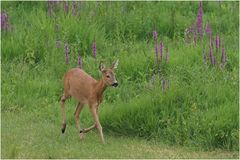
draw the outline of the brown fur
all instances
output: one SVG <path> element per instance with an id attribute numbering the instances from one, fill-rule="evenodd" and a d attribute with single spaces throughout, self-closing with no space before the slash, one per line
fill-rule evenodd
<path id="1" fill-rule="evenodd" d="M 107 69 L 106 70 L 104 66 L 101 62 L 99 68 L 102 73 L 102 77 L 103 78 L 98 81 L 93 78 L 81 69 L 79 68 L 74 68 L 65 73 L 64 78 L 64 93 L 62 97 L 61 98 L 61 104 L 63 120 L 62 127 L 62 133 L 64 133 L 66 128 L 66 116 L 64 104 L 65 104 L 65 100 L 71 97 L 73 97 L 79 102 L 74 113 L 77 130 L 80 131 L 80 139 L 82 139 L 85 132 L 86 133 L 96 127 L 99 131 L 102 142 L 104 143 L 104 141 L 101 124 L 100 125 L 98 113 L 98 108 L 103 99 L 103 94 L 107 86 L 117 86 L 117 82 L 115 78 L 114 69 L 117 68 L 118 62 L 117 60 L 116 62 L 114 62 L 111 68 Z M 80 129 L 79 119 L 79 115 L 82 109 L 85 104 L 89 105 L 90 112 L 92 113 L 95 123 L 96 124 L 94 124 L 88 128 L 84 129 Z"/>

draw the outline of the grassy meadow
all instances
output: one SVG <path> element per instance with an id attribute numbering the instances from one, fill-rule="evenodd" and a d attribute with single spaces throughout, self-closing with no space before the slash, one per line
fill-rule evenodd
<path id="1" fill-rule="evenodd" d="M 146 2 L 99 2 L 73 1 L 9 2 L 2 1 L 1 6 L 1 158 L 171 158 L 239 158 L 239 150 L 239 1 L 225 2 L 221 1 L 201 2 L 196 1 L 190 2 Z M 116 75 L 119 84 L 117 88 L 108 88 L 104 94 L 104 100 L 100 108 L 100 119 L 105 137 L 106 144 L 102 146 L 97 130 L 87 133 L 84 140 L 80 142 L 73 114 L 77 103 L 74 99 L 68 100 L 66 104 L 67 120 L 67 127 L 65 135 L 61 135 L 61 124 L 62 120 L 59 100 L 63 92 L 63 76 L 66 71 L 72 68 L 81 66 L 84 70 L 96 79 L 101 79 L 101 74 L 97 67 L 102 60 L 107 67 L 116 59 L 120 59 Z M 86 105 L 80 115 L 80 125 L 84 128 L 92 125 L 93 120 Z"/>

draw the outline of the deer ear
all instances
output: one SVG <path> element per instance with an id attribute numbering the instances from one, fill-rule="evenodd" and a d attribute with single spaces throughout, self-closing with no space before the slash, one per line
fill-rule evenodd
<path id="1" fill-rule="evenodd" d="M 118 65 L 119 60 L 115 60 L 117 61 L 113 62 L 112 67 L 110 68 L 115 69 L 116 69 Z"/>
<path id="2" fill-rule="evenodd" d="M 99 70 L 102 72 L 105 68 L 104 64 L 101 62 L 100 62 L 99 66 Z"/>

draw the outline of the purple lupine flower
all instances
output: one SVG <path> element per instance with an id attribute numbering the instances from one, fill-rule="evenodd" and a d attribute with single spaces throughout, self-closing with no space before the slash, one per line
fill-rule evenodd
<path id="1" fill-rule="evenodd" d="M 157 41 L 157 31 L 155 29 L 153 32 L 153 38 L 156 43 Z"/>
<path id="2" fill-rule="evenodd" d="M 96 42 L 95 39 L 92 45 L 92 50 L 93 56 L 96 60 Z"/>
<path id="3" fill-rule="evenodd" d="M 212 37 L 212 30 L 210 25 L 209 22 L 206 26 L 205 31 L 209 37 L 209 38 Z"/>
<path id="4" fill-rule="evenodd" d="M 52 4 L 55 8 L 57 4 L 57 1 L 56 0 L 52 0 Z"/>
<path id="5" fill-rule="evenodd" d="M 166 65 L 168 62 L 168 48 L 166 48 Z"/>
<path id="6" fill-rule="evenodd" d="M 199 1 L 199 7 L 197 19 L 197 30 L 198 38 L 201 39 L 202 39 L 202 1 Z"/>
<path id="7" fill-rule="evenodd" d="M 160 45 L 160 63 L 162 60 L 162 56 L 163 54 L 162 55 L 163 51 L 163 46 L 164 48 L 163 43 L 161 40 Z"/>
<path id="8" fill-rule="evenodd" d="M 82 67 L 82 60 L 80 54 L 78 56 L 78 65 L 81 69 Z"/>
<path id="9" fill-rule="evenodd" d="M 64 1 L 64 12 L 67 13 L 68 11 L 69 6 L 68 8 L 68 2 Z"/>
<path id="10" fill-rule="evenodd" d="M 64 46 L 65 52 L 66 64 L 69 64 L 69 56 L 68 58 L 69 51 L 69 47 L 67 43 L 66 42 Z"/>
<path id="11" fill-rule="evenodd" d="M 204 64 L 207 64 L 206 52 L 206 48 L 204 48 L 204 58 L 203 56 L 204 60 Z"/>
<path id="12" fill-rule="evenodd" d="M 156 61 L 158 65 L 158 45 L 156 44 L 155 51 L 156 57 Z"/>
<path id="13" fill-rule="evenodd" d="M 213 64 L 212 53 L 212 47 L 210 47 L 210 54 L 209 55 L 210 59 L 210 63 Z"/>
<path id="14" fill-rule="evenodd" d="M 1 30 L 4 30 L 5 20 L 5 12 L 3 12 L 5 11 L 1 12 Z"/>

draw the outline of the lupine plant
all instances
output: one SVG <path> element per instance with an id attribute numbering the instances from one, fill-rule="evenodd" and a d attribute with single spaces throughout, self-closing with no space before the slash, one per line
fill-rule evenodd
<path id="1" fill-rule="evenodd" d="M 196 23 L 197 27 L 197 35 L 200 41 L 202 38 L 202 34 L 203 36 L 202 29 L 202 1 L 199 1 L 199 6 L 197 20 L 197 25 Z"/>
<path id="2" fill-rule="evenodd" d="M 218 61 L 217 55 L 219 55 L 221 51 L 220 67 L 221 65 L 222 69 L 225 65 L 226 63 L 226 56 L 225 49 L 223 44 L 223 40 L 221 40 L 220 36 L 216 36 L 215 41 L 215 46 L 213 46 L 213 42 L 212 41 L 214 40 L 210 39 L 209 52 L 209 56 L 210 64 L 212 65 L 216 65 L 217 67 Z M 215 52 L 214 53 L 216 54 L 213 54 L 213 48 L 215 48 Z M 204 63 L 206 64 L 205 60 L 205 56 L 204 59 Z"/>
<path id="3" fill-rule="evenodd" d="M 48 0 L 47 3 L 48 13 L 50 17 L 53 17 L 54 10 L 57 11 L 54 9 L 58 7 L 63 8 L 63 12 L 67 14 L 70 10 L 71 7 L 72 10 L 72 15 L 75 16 L 77 15 L 77 11 L 78 11 L 77 7 L 79 2 L 75 1 L 72 1 L 72 6 L 70 6 L 69 2 L 67 1 L 63 1 L 63 4 L 62 1 L 58 1 L 60 2 L 58 4 L 57 1 Z"/>
<path id="4" fill-rule="evenodd" d="M 202 40 L 204 37 L 204 35 L 206 35 L 209 40 L 209 61 L 211 65 L 216 65 L 217 67 L 218 61 L 218 56 L 217 56 L 220 51 L 221 47 L 222 47 L 221 64 L 221 65 L 226 63 L 226 58 L 225 51 L 223 45 L 221 46 L 221 39 L 219 35 L 216 35 L 215 39 L 212 34 L 212 29 L 210 24 L 208 22 L 205 28 L 203 31 L 203 17 L 202 19 L 203 14 L 202 5 L 202 1 L 199 1 L 198 15 L 197 16 L 196 25 L 192 25 L 185 30 L 185 40 L 186 42 L 190 42 L 193 41 L 193 42 L 196 47 L 197 42 L 201 42 L 202 45 L 204 45 Z M 204 64 L 207 64 L 207 60 L 206 49 L 207 48 L 203 47 L 203 58 Z M 203 33 L 204 30 L 205 34 Z M 214 42 L 215 40 L 215 44 Z"/>
<path id="5" fill-rule="evenodd" d="M 5 31 L 4 30 L 7 32 L 8 32 L 10 28 L 9 25 L 10 27 L 9 21 L 9 17 L 7 13 L 8 12 L 2 11 L 1 14 L 1 31 Z"/>
<path id="6" fill-rule="evenodd" d="M 155 51 L 157 67 L 157 70 L 161 80 L 161 84 L 162 90 L 164 93 L 169 87 L 169 79 L 168 81 L 165 77 L 164 79 L 164 75 L 160 74 L 160 68 L 159 64 L 163 64 L 163 58 L 164 44 L 162 40 L 160 40 L 159 46 L 157 40 L 158 40 L 157 33 L 157 32 L 155 29 L 153 32 L 153 38 L 155 45 Z M 165 51 L 165 64 L 168 64 L 169 57 L 168 53 L 168 49 L 166 46 Z M 152 79 L 154 84 L 155 79 L 156 78 Z M 154 75 L 153 77 L 155 77 Z"/>
<path id="7" fill-rule="evenodd" d="M 197 40 L 201 41 L 203 36 L 203 24 L 202 13 L 203 15 L 202 7 L 202 3 L 200 0 L 199 3 L 198 14 L 197 16 L 196 23 L 194 23 L 189 27 L 185 30 L 185 41 L 189 43 L 191 43 L 193 40 L 195 47 L 197 43 Z"/>
<path id="8" fill-rule="evenodd" d="M 158 39 L 157 37 L 157 33 L 155 29 L 153 32 L 153 38 L 155 45 L 155 52 L 156 58 L 156 62 L 158 65 L 160 61 L 161 64 L 163 60 L 163 56 L 164 44 L 162 40 L 160 42 L 158 46 L 157 39 Z M 168 48 L 166 48 L 166 54 L 165 59 L 166 57 L 165 61 L 167 65 L 168 62 Z"/>

